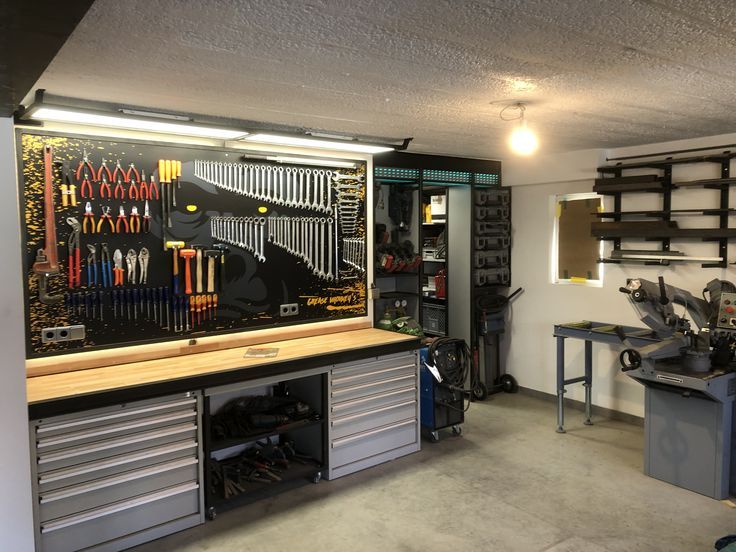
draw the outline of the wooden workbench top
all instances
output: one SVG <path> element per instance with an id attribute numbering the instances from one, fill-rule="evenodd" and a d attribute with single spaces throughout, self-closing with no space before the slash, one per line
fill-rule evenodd
<path id="1" fill-rule="evenodd" d="M 29 405 L 62 399 L 181 380 L 192 380 L 219 373 L 237 371 L 243 374 L 243 380 L 249 379 L 245 371 L 270 365 L 291 364 L 303 360 L 353 351 L 365 351 L 367 356 L 371 356 L 370 349 L 393 345 L 419 343 L 418 338 L 411 336 L 372 328 L 368 328 L 325 335 L 300 338 L 253 345 L 252 348 L 278 348 L 278 356 L 271 358 L 244 358 L 245 353 L 251 346 L 199 353 L 172 358 L 158 359 L 27 378 L 27 398 Z"/>

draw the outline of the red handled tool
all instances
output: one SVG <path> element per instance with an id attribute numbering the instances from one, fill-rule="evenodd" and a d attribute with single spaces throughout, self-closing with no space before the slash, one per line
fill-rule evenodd
<path id="1" fill-rule="evenodd" d="M 96 180 L 100 182 L 105 175 L 110 183 L 114 180 L 112 173 L 108 167 L 106 163 L 106 159 L 103 157 L 101 165 L 97 172 L 96 176 Z"/>
<path id="2" fill-rule="evenodd" d="M 97 233 L 100 233 L 102 229 L 106 222 L 110 225 L 110 233 L 115 233 L 115 225 L 110 214 L 111 209 L 108 205 L 104 207 L 102 207 L 102 215 L 101 215 L 96 228 Z"/>
<path id="3" fill-rule="evenodd" d="M 136 185 L 137 180 L 134 178 L 130 178 L 129 181 L 128 197 L 132 200 L 139 200 L 140 196 L 138 188 Z"/>
<path id="4" fill-rule="evenodd" d="M 139 214 L 137 206 L 132 206 L 130 214 L 130 222 L 129 224 L 131 233 L 140 233 L 141 227 L 141 223 Z"/>
<path id="5" fill-rule="evenodd" d="M 112 174 L 111 181 L 117 181 L 119 177 L 127 183 L 126 171 L 122 167 L 119 158 L 116 162 L 116 166 Z"/>
<path id="6" fill-rule="evenodd" d="M 125 214 L 124 207 L 120 205 L 119 210 L 119 214 L 117 218 L 116 227 L 116 233 L 122 233 L 120 228 L 124 228 L 124 233 L 130 233 L 130 228 Z"/>
<path id="7" fill-rule="evenodd" d="M 80 192 L 82 198 L 94 199 L 92 185 L 86 170 L 84 173 L 84 178 L 82 179 Z"/>
<path id="8" fill-rule="evenodd" d="M 147 200 L 150 198 L 149 189 L 146 179 L 145 171 L 143 169 L 141 172 L 141 179 L 139 184 L 140 200 Z"/>
<path id="9" fill-rule="evenodd" d="M 140 173 L 139 173 L 134 164 L 135 163 L 131 163 L 127 171 L 125 176 L 126 182 L 130 182 L 132 177 L 134 176 L 136 181 L 140 181 L 141 179 Z"/>
<path id="10" fill-rule="evenodd" d="M 150 233 L 151 229 L 151 218 L 149 208 L 149 204 L 147 200 L 146 200 L 144 208 L 144 212 L 142 220 L 142 231 L 145 233 Z"/>
<path id="11" fill-rule="evenodd" d="M 118 176 L 117 179 L 116 185 L 114 191 L 114 198 L 117 199 L 125 199 L 125 189 L 123 185 L 122 184 L 122 177 Z"/>
<path id="12" fill-rule="evenodd" d="M 83 233 L 88 234 L 88 224 L 90 227 L 89 233 L 96 233 L 96 225 L 92 208 L 91 203 L 87 202 L 85 206 L 84 220 L 82 225 Z"/>
<path id="13" fill-rule="evenodd" d="M 112 198 L 112 194 L 110 185 L 106 175 L 102 175 L 102 178 L 100 179 L 99 192 L 100 198 Z"/>
<path id="14" fill-rule="evenodd" d="M 90 161 L 87 154 L 86 149 L 83 152 L 83 157 L 80 161 L 77 167 L 75 176 L 77 181 L 81 180 L 82 170 L 85 169 L 85 172 L 89 171 L 92 175 L 93 180 L 96 176 L 96 172 L 94 167 Z M 86 174 L 84 178 L 87 178 Z"/>
<path id="15" fill-rule="evenodd" d="M 68 288 L 80 287 L 81 283 L 81 264 L 80 241 L 80 223 L 75 217 L 67 217 L 66 222 L 73 228 L 70 234 L 67 242 L 68 254 Z"/>

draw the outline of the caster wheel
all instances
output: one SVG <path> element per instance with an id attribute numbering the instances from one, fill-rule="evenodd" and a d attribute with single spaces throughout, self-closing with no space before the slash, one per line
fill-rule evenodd
<path id="1" fill-rule="evenodd" d="M 321 481 L 322 477 L 322 473 L 320 472 L 315 473 L 312 478 L 312 482 L 313 484 L 317 484 Z"/>
<path id="2" fill-rule="evenodd" d="M 439 437 L 439 432 L 437 431 L 433 431 L 429 433 L 430 437 L 430 441 L 434 443 L 438 442 L 440 438 Z"/>
<path id="3" fill-rule="evenodd" d="M 509 393 L 517 393 L 519 388 L 518 383 L 514 377 L 510 375 L 506 374 L 500 377 L 499 382 L 504 392 Z"/>
<path id="4" fill-rule="evenodd" d="M 487 399 L 488 395 L 488 390 L 485 384 L 479 381 L 472 389 L 472 399 L 479 401 L 483 401 Z"/>
<path id="5" fill-rule="evenodd" d="M 452 427 L 452 431 L 453 435 L 459 436 L 462 435 L 462 427 L 458 425 L 453 425 Z"/>
<path id="6" fill-rule="evenodd" d="M 213 520 L 217 517 L 217 513 L 215 507 L 211 507 L 207 509 L 207 518 L 212 521 Z"/>

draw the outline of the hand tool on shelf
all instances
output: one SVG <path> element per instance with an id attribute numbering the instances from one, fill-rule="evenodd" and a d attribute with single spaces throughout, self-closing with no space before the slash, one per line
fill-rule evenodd
<path id="1" fill-rule="evenodd" d="M 101 207 L 102 213 L 97 223 L 96 232 L 100 234 L 104 226 L 106 221 L 109 225 L 110 229 L 110 233 L 115 233 L 115 225 L 110 214 L 111 208 L 112 207 L 106 206 Z"/>
<path id="2" fill-rule="evenodd" d="M 218 294 L 214 293 L 212 297 L 212 302 L 213 316 L 212 314 L 213 319 L 217 319 L 218 299 Z"/>
<path id="3" fill-rule="evenodd" d="M 215 290 L 215 282 L 216 264 L 216 260 L 221 256 L 222 252 L 218 250 L 214 249 L 204 250 L 204 255 L 207 260 L 207 284 L 206 291 L 209 293 L 213 293 Z"/>
<path id="4" fill-rule="evenodd" d="M 172 253 L 173 265 L 172 269 L 173 281 L 173 295 L 179 295 L 179 250 L 184 247 L 185 243 L 182 241 L 165 241 L 165 249 L 172 249 Z"/>
<path id="5" fill-rule="evenodd" d="M 185 272 L 184 276 L 185 282 L 185 294 L 189 295 L 192 294 L 192 286 L 191 267 L 190 262 L 192 258 L 196 255 L 196 250 L 189 248 L 183 248 L 179 250 L 179 256 L 184 259 L 184 264 Z"/>
<path id="6" fill-rule="evenodd" d="M 186 311 L 190 314 L 191 318 L 191 328 L 193 329 L 195 326 L 196 306 L 195 302 L 194 297 L 190 296 L 186 296 L 185 300 L 187 305 Z M 190 331 L 189 317 L 187 317 L 186 329 Z"/>
<path id="7" fill-rule="evenodd" d="M 68 255 L 68 288 L 80 287 L 81 269 L 80 265 L 81 261 L 80 244 L 80 224 L 76 218 L 69 216 L 66 220 L 67 224 L 71 226 L 72 230 L 67 241 Z"/>
<path id="8" fill-rule="evenodd" d="M 191 248 L 195 250 L 196 254 L 195 263 L 195 280 L 196 282 L 195 287 L 196 293 L 202 293 L 203 289 L 203 267 L 202 263 L 203 257 L 204 245 L 196 244 L 192 244 Z"/>
<path id="9" fill-rule="evenodd" d="M 93 189 L 87 171 L 84 172 L 84 177 L 81 182 L 80 193 L 81 197 L 87 199 L 94 199 L 93 193 Z"/>
<path id="10" fill-rule="evenodd" d="M 87 202 L 85 206 L 85 211 L 82 225 L 83 233 L 88 234 L 88 225 L 89 227 L 89 233 L 96 233 L 96 223 L 95 221 L 91 203 Z"/>
<path id="11" fill-rule="evenodd" d="M 89 159 L 86 149 L 83 149 L 83 155 L 82 160 L 80 160 L 75 174 L 76 180 L 79 181 L 83 173 L 83 170 L 92 174 L 92 178 L 95 179 L 97 172 Z M 84 178 L 87 178 L 86 174 Z"/>
<path id="12" fill-rule="evenodd" d="M 173 183 L 175 176 L 176 167 L 174 161 L 172 166 L 172 160 L 164 160 L 165 168 L 166 182 L 169 186 L 171 204 L 172 208 L 177 206 L 176 201 L 176 189 Z"/>
<path id="13" fill-rule="evenodd" d="M 177 332 L 181 331 L 179 326 L 179 322 L 180 302 L 181 297 L 174 296 L 172 299 L 172 306 L 174 322 L 173 331 Z"/>
<path id="14" fill-rule="evenodd" d="M 152 174 L 149 180 L 148 189 L 149 199 L 154 200 L 159 200 L 159 191 Z"/>
<path id="15" fill-rule="evenodd" d="M 125 178 L 126 182 L 131 182 L 134 176 L 136 182 L 139 182 L 141 180 L 141 176 L 136 168 L 134 163 L 130 163 L 127 171 L 125 174 Z"/>
<path id="16" fill-rule="evenodd" d="M 136 284 L 137 262 L 137 252 L 133 249 L 129 249 L 126 256 L 126 264 L 128 276 L 127 280 L 129 284 Z"/>
<path id="17" fill-rule="evenodd" d="M 172 172 L 174 169 L 174 163 L 175 165 L 175 176 L 176 180 L 177 188 L 180 188 L 181 186 L 180 178 L 182 174 L 182 164 L 180 160 L 175 160 L 177 161 L 172 161 Z"/>
<path id="18" fill-rule="evenodd" d="M 87 263 L 87 285 L 90 287 L 98 285 L 98 273 L 96 244 L 86 244 L 89 253 L 86 259 Z"/>
<path id="19" fill-rule="evenodd" d="M 113 286 L 124 286 L 124 271 L 122 263 L 123 259 L 122 253 L 120 249 L 116 249 L 113 254 L 113 258 L 114 266 L 113 270 L 114 274 L 114 279 Z"/>
<path id="20" fill-rule="evenodd" d="M 150 198 L 149 187 L 146 178 L 145 170 L 141 170 L 141 178 L 139 184 L 139 190 L 140 200 L 147 200 Z"/>
<path id="21" fill-rule="evenodd" d="M 118 175 L 115 186 L 113 196 L 116 199 L 125 199 L 125 189 L 123 183 L 122 177 Z"/>
<path id="22" fill-rule="evenodd" d="M 103 295 L 102 291 L 98 290 L 96 293 L 96 303 L 98 304 L 99 312 L 99 317 L 100 321 L 104 321 L 104 295 Z"/>
<path id="23" fill-rule="evenodd" d="M 133 311 L 134 320 L 137 320 L 138 316 L 138 312 L 140 299 L 140 293 L 138 288 L 134 288 L 132 291 L 132 295 Z"/>
<path id="24" fill-rule="evenodd" d="M 112 197 L 111 187 L 107 179 L 106 175 L 103 175 L 99 185 L 99 195 L 102 200 L 104 198 L 111 199 Z"/>
<path id="25" fill-rule="evenodd" d="M 134 177 L 129 179 L 128 199 L 133 200 L 140 200 L 140 194 L 139 189 L 137 185 L 137 181 Z"/>
<path id="26" fill-rule="evenodd" d="M 39 300 L 44 304 L 51 305 L 57 304 L 63 300 L 63 294 L 49 295 L 47 289 L 49 277 L 59 274 L 58 257 L 55 218 L 53 180 L 53 148 L 49 145 L 44 145 L 44 209 L 43 213 L 44 221 L 44 247 L 38 248 L 32 270 L 38 281 Z"/>
<path id="27" fill-rule="evenodd" d="M 140 249 L 138 256 L 138 261 L 140 268 L 139 284 L 147 284 L 147 272 L 149 260 L 149 250 L 145 247 Z"/>
<path id="28" fill-rule="evenodd" d="M 126 172 L 121 165 L 121 161 L 118 159 L 114 170 L 112 174 L 112 178 L 111 181 L 117 181 L 119 179 L 127 183 L 126 176 Z"/>
<path id="29" fill-rule="evenodd" d="M 146 199 L 144 207 L 144 214 L 143 214 L 141 230 L 145 233 L 150 233 L 151 229 L 151 219 L 148 200 Z"/>
<path id="30" fill-rule="evenodd" d="M 121 233 L 121 227 L 125 233 L 130 233 L 129 225 L 125 214 L 124 207 L 121 205 L 119 208 L 119 213 L 116 224 L 115 229 L 116 233 Z"/>
<path id="31" fill-rule="evenodd" d="M 145 292 L 146 312 L 146 316 L 149 320 L 151 316 L 152 298 L 152 294 L 153 290 L 150 288 L 145 288 Z"/>
<path id="32" fill-rule="evenodd" d="M 219 289 L 221 293 L 224 290 L 226 283 L 225 265 L 226 261 L 226 256 L 230 250 L 225 244 L 220 243 L 216 243 L 212 245 L 214 249 L 220 251 L 220 255 L 219 270 L 220 278 Z"/>
<path id="33" fill-rule="evenodd" d="M 164 328 L 168 330 L 170 327 L 170 323 L 171 307 L 169 303 L 169 288 L 165 286 L 162 288 L 158 288 L 163 290 L 161 294 L 161 305 L 162 309 L 166 306 L 166 325 Z M 163 310 L 160 314 L 163 323 Z"/>
<path id="34" fill-rule="evenodd" d="M 105 157 L 103 158 L 100 166 L 96 173 L 95 177 L 98 182 L 103 180 L 103 177 L 106 177 L 107 181 L 110 182 L 114 181 L 113 175 L 107 165 Z"/>
<path id="35" fill-rule="evenodd" d="M 139 215 L 137 206 L 133 205 L 131 208 L 129 219 L 129 227 L 131 233 L 140 233 L 141 227 L 140 215 Z"/>
<path id="36" fill-rule="evenodd" d="M 76 186 L 72 177 L 73 171 L 67 168 L 65 163 L 65 167 L 62 172 L 63 177 L 63 181 L 61 185 L 61 192 L 62 206 L 77 206 L 76 197 Z"/>
<path id="37" fill-rule="evenodd" d="M 151 291 L 151 294 L 153 305 L 154 320 L 158 325 L 159 321 L 159 301 L 160 303 L 159 288 L 154 287 Z"/>
<path id="38" fill-rule="evenodd" d="M 103 287 L 111 287 L 113 283 L 113 278 L 112 274 L 111 261 L 108 247 L 107 243 L 101 243 L 101 255 L 100 262 L 102 275 L 102 279 Z"/>
<path id="39" fill-rule="evenodd" d="M 118 306 L 120 301 L 119 298 L 119 294 L 118 290 L 113 290 L 111 293 L 112 299 L 113 311 L 113 315 L 114 319 L 117 319 L 118 313 Z"/>
<path id="40" fill-rule="evenodd" d="M 203 296 L 203 306 L 204 316 L 205 320 L 211 320 L 212 298 L 210 294 Z"/>
<path id="41" fill-rule="evenodd" d="M 124 295 L 124 302 L 126 310 L 126 320 L 132 320 L 131 310 L 131 306 L 133 303 L 133 289 L 127 289 L 120 292 Z"/>

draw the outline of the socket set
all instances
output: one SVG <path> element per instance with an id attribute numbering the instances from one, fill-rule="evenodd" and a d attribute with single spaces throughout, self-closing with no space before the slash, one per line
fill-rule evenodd
<path id="1" fill-rule="evenodd" d="M 474 216 L 473 257 L 473 280 L 475 287 L 494 286 L 505 286 L 510 284 L 510 265 L 511 227 L 510 216 L 511 212 L 510 189 L 506 188 L 487 188 L 474 191 L 474 204 L 473 212 Z"/>

